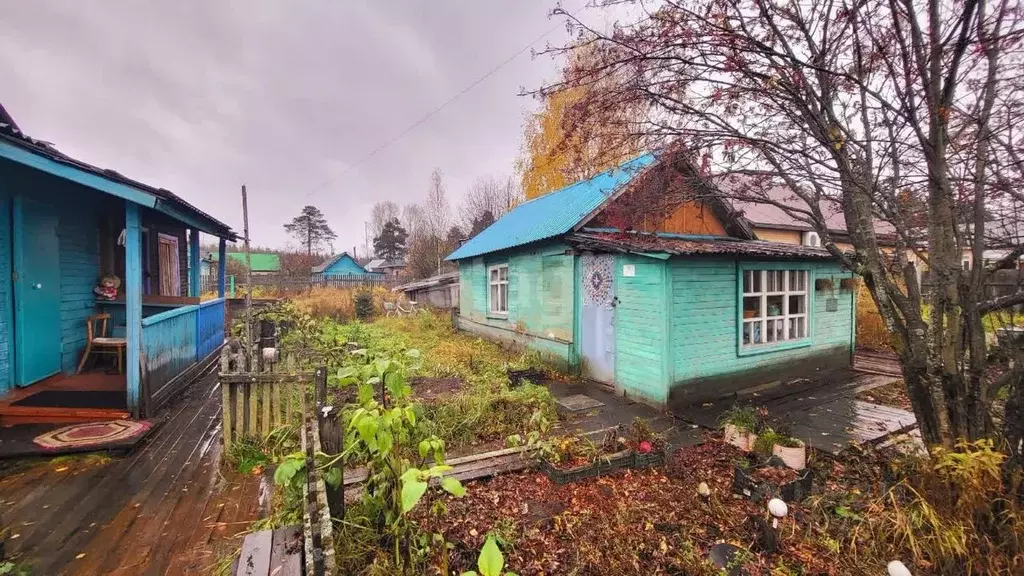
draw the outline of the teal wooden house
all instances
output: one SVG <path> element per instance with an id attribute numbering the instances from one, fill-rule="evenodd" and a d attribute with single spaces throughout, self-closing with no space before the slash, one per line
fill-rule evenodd
<path id="1" fill-rule="evenodd" d="M 351 256 L 345 251 L 330 258 L 312 269 L 312 274 L 328 277 L 376 278 L 383 278 L 383 274 L 369 271 L 361 265 Z"/>
<path id="2" fill-rule="evenodd" d="M 592 178 L 521 204 L 447 257 L 459 263 L 460 285 L 458 329 L 537 350 L 558 364 L 581 371 L 584 377 L 613 386 L 617 392 L 657 406 L 679 406 L 724 397 L 747 387 L 812 373 L 819 368 L 851 365 L 854 345 L 854 297 L 850 275 L 824 248 L 759 241 L 748 223 L 723 200 L 717 189 L 680 154 L 645 155 Z"/>
<path id="3" fill-rule="evenodd" d="M 47 422 L 151 415 L 187 383 L 224 342 L 225 326 L 224 275 L 220 273 L 217 299 L 199 302 L 199 232 L 219 237 L 221 258 L 225 257 L 225 242 L 236 237 L 229 227 L 164 189 L 156 188 L 66 156 L 50 144 L 26 136 L 0 106 L 0 424 L 9 425 L 40 419 Z M 96 353 L 109 351 L 110 363 Z"/>

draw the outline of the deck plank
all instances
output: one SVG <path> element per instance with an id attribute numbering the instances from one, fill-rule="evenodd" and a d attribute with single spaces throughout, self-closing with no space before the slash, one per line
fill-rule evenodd
<path id="1" fill-rule="evenodd" d="M 259 478 L 241 475 L 221 467 L 220 424 L 221 394 L 213 374 L 208 374 L 158 416 L 157 428 L 133 454 L 97 464 L 84 457 L 61 460 L 58 466 L 43 462 L 0 479 L 0 500 L 13 504 L 0 507 L 0 519 L 5 524 L 25 525 L 18 539 L 7 541 L 7 550 L 32 564 L 34 574 L 209 574 L 220 559 L 225 558 L 242 543 L 239 534 L 258 518 Z M 226 521 L 231 530 L 219 530 L 215 527 Z M 253 502 L 236 502 L 245 497 Z"/>

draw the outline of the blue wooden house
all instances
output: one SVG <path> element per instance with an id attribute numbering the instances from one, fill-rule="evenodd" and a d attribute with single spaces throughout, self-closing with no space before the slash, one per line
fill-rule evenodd
<path id="1" fill-rule="evenodd" d="M 518 206 L 447 257 L 459 264 L 460 296 L 457 325 L 465 331 L 538 350 L 556 363 L 581 371 L 587 378 L 612 386 L 616 391 L 658 406 L 696 404 L 784 378 L 815 374 L 818 369 L 851 365 L 854 346 L 854 295 L 849 271 L 821 247 L 783 244 L 761 240 L 741 214 L 732 209 L 712 182 L 701 176 L 684 155 L 644 155 L 613 169 Z"/>
<path id="2" fill-rule="evenodd" d="M 122 413 L 138 417 L 150 416 L 208 363 L 225 340 L 224 273 L 220 273 L 217 299 L 199 302 L 199 232 L 219 237 L 222 260 L 227 242 L 237 237 L 229 227 L 170 192 L 67 157 L 50 144 L 25 135 L 0 106 L 0 424 L 13 424 L 39 418 L 45 421 L 109 419 Z M 116 366 L 97 367 L 93 357 L 82 358 L 88 346 L 92 352 L 107 348 L 117 359 Z M 117 278 L 109 299 L 93 291 L 103 278 Z M 59 392 L 48 396 L 52 401 L 24 401 L 43 391 Z M 94 391 L 121 392 L 124 394 L 88 395 Z M 105 398 L 110 406 L 85 398 Z"/>
<path id="3" fill-rule="evenodd" d="M 317 275 L 325 277 L 345 277 L 370 279 L 383 278 L 384 274 L 375 272 L 371 272 L 361 265 L 351 256 L 346 251 L 337 255 L 331 257 L 319 265 L 314 267 L 311 272 L 315 276 Z"/>

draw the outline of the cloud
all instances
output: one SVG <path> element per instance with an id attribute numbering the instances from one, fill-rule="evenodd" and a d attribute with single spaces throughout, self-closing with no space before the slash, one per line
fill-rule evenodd
<path id="1" fill-rule="evenodd" d="M 544 41 L 562 42 L 566 32 L 547 15 L 554 4 L 516 0 L 460 1 L 293 1 L 169 2 L 126 0 L 105 2 L 100 10 L 94 3 L 39 0 L 6 5 L 4 31 L 0 38 L 0 77 L 5 78 L 4 105 L 29 135 L 53 142 L 64 152 L 172 191 L 240 230 L 240 184 L 248 185 L 252 239 L 259 245 L 283 246 L 289 241 L 281 226 L 309 202 L 321 208 L 338 234 L 337 249 L 363 244 L 363 224 L 374 201 L 388 199 L 404 204 L 422 200 L 432 168 L 441 167 L 453 205 L 477 176 L 510 174 L 520 145 L 521 121 L 536 103 L 517 95 L 521 86 L 535 87 L 555 73 L 558 63 L 524 54 L 401 140 L 366 160 L 367 155 L 549 29 L 557 27 Z"/>

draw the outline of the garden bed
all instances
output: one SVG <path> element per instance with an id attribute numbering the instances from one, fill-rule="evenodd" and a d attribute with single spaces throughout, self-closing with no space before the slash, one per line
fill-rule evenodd
<path id="1" fill-rule="evenodd" d="M 764 502 L 777 497 L 788 502 L 800 501 L 811 494 L 813 482 L 813 471 L 809 468 L 801 471 L 797 471 L 775 462 L 750 467 L 745 459 L 734 465 L 733 482 L 733 492 L 744 496 L 755 502 Z"/>
<path id="2" fill-rule="evenodd" d="M 417 400 L 429 403 L 436 402 L 459 392 L 463 389 L 464 383 L 462 379 L 457 377 L 438 378 L 418 376 L 410 379 L 410 384 L 412 388 L 412 397 Z"/>

